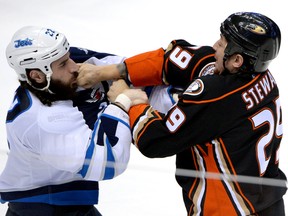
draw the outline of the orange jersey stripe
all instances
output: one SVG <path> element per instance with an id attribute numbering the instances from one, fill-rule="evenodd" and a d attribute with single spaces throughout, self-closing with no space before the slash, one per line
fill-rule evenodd
<path id="1" fill-rule="evenodd" d="M 249 215 L 254 209 L 249 201 L 243 194 L 238 183 L 233 182 L 226 179 L 219 179 L 199 177 L 201 178 L 196 178 L 191 187 L 189 191 L 189 196 L 193 203 L 191 207 L 189 215 L 201 212 L 201 215 L 207 216 L 216 215 L 232 215 Z M 223 144 L 215 140 L 211 143 L 207 143 L 205 146 L 198 145 L 190 149 L 194 159 L 195 167 L 201 172 L 205 172 L 219 174 L 227 173 L 228 175 L 233 173 L 233 167 L 232 172 L 228 167 L 232 166 L 230 159 L 227 154 L 226 149 L 222 149 Z M 247 205 L 247 203 L 250 207 L 250 211 Z"/>
<path id="2" fill-rule="evenodd" d="M 215 179 L 209 179 L 208 177 L 206 184 L 206 193 L 204 207 L 204 215 L 209 215 L 209 216 L 214 214 L 216 209 L 219 214 L 221 211 L 221 215 L 227 215 L 231 216 L 235 215 L 236 216 L 237 214 L 229 196 L 228 195 L 226 190 L 221 180 Z M 213 153 L 213 149 L 212 145 L 207 145 L 208 149 L 207 157 L 204 157 L 206 168 L 208 172 L 220 174 L 219 170 L 216 164 L 215 163 L 216 160 Z M 208 210 L 212 210 L 211 212 Z"/>
<path id="3" fill-rule="evenodd" d="M 129 127 L 133 127 L 140 113 L 143 113 L 144 111 L 147 107 L 148 106 L 150 105 L 147 104 L 138 104 L 140 105 L 132 106 L 130 109 L 128 113 L 130 118 L 130 124 L 131 126 Z"/>
<path id="4" fill-rule="evenodd" d="M 193 70 L 190 76 L 190 80 L 191 82 L 194 78 L 195 80 L 195 74 L 194 76 L 195 72 L 195 70 L 199 67 L 197 66 L 203 62 L 201 61 L 203 61 L 208 58 L 212 57 L 216 54 L 209 54 L 211 55 L 207 55 L 199 60 L 195 66 L 194 68 L 193 66 Z"/>
<path id="5" fill-rule="evenodd" d="M 220 97 L 208 100 L 197 101 L 187 100 L 183 100 L 183 102 L 187 103 L 202 104 L 207 103 L 214 102 L 218 100 L 220 100 L 231 95 L 231 94 L 235 94 L 234 93 L 239 91 L 245 88 L 258 80 L 258 78 L 262 75 L 259 75 L 261 74 L 257 75 L 255 79 L 254 79 L 248 83 L 237 89 L 235 89 L 235 90 L 221 96 Z M 184 92 L 184 94 L 190 95 L 189 94 L 189 93 Z"/>
<path id="6" fill-rule="evenodd" d="M 220 137 L 219 141 L 222 148 L 226 158 L 229 163 L 234 176 L 237 176 L 236 172 L 233 166 L 230 158 L 226 149 L 225 144 L 224 144 L 222 139 Z M 243 193 L 240 186 L 238 182 L 235 183 L 235 184 L 237 188 L 243 199 L 247 202 L 249 206 L 252 210 L 254 213 L 255 211 L 255 209 L 253 205 L 252 204 Z"/>
<path id="7" fill-rule="evenodd" d="M 142 135 L 145 131 L 148 126 L 156 120 L 161 118 L 161 117 L 157 111 L 156 111 L 152 113 L 152 107 L 146 104 L 141 104 L 133 106 L 129 109 L 130 125 L 131 129 L 133 129 L 133 138 L 135 146 L 138 148 L 138 141 Z M 144 113 L 145 114 L 145 118 L 147 118 L 147 121 L 142 122 L 138 120 L 139 114 L 142 113 L 144 117 Z M 150 120 L 148 119 L 152 118 L 155 120 Z M 139 123 L 141 124 L 137 125 L 135 124 Z"/>

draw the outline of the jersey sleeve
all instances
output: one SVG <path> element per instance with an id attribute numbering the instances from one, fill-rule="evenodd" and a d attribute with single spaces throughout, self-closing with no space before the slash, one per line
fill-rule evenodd
<path id="1" fill-rule="evenodd" d="M 49 107 L 51 115 L 47 116 L 43 115 L 40 116 L 40 124 L 38 141 L 39 145 L 39 153 L 43 161 L 58 170 L 65 171 L 83 178 L 87 180 L 97 181 L 102 180 L 111 179 L 123 173 L 126 168 L 130 155 L 131 135 L 130 131 L 128 114 L 118 107 L 111 104 L 103 112 L 95 123 L 93 130 L 89 129 L 85 123 L 82 115 L 76 108 L 70 109 L 65 111 L 64 105 L 57 108 Z"/>
<path id="2" fill-rule="evenodd" d="M 192 146 L 205 143 L 214 137 L 216 137 L 226 124 L 232 123 L 232 118 L 226 121 L 222 121 L 227 115 L 216 100 L 208 99 L 206 93 L 215 91 L 214 85 L 211 79 L 211 86 L 204 88 L 200 79 L 196 79 L 186 90 L 175 105 L 165 114 L 159 112 L 149 105 L 143 104 L 134 106 L 129 110 L 130 122 L 132 133 L 132 138 L 133 142 L 143 155 L 151 158 L 158 157 L 165 157 L 174 155 Z M 217 85 L 221 84 L 220 80 Z"/>
<path id="3" fill-rule="evenodd" d="M 86 153 L 85 160 L 86 161 L 79 172 L 84 179 L 89 180 L 102 180 L 111 179 L 123 173 L 126 169 L 129 161 L 130 155 L 130 148 L 132 140 L 131 135 L 129 123 L 129 119 L 128 114 L 121 109 L 117 105 L 110 104 L 105 110 L 104 112 L 96 122 Z"/>
<path id="4" fill-rule="evenodd" d="M 143 53 L 126 59 L 125 62 L 129 76 L 129 81 L 135 86 L 141 86 L 160 85 L 165 83 L 164 76 L 162 75 L 162 71 L 164 59 L 164 50 L 161 48 L 156 50 L 148 52 Z"/>
<path id="5" fill-rule="evenodd" d="M 169 45 L 167 49 L 165 50 L 161 48 L 160 49 L 140 54 L 126 59 L 125 61 L 130 80 L 134 86 L 140 86 L 161 85 L 161 84 L 177 86 L 186 86 L 195 78 L 202 74 L 211 72 L 214 68 L 210 65 L 215 63 L 214 54 L 214 49 L 209 46 L 199 46 L 193 45 L 184 40 L 173 40 Z"/>

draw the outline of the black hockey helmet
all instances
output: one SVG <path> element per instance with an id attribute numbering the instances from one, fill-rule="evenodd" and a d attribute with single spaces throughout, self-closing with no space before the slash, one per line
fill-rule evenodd
<path id="1" fill-rule="evenodd" d="M 274 21 L 267 17 L 261 14 L 252 12 L 239 12 L 231 15 L 222 23 L 220 29 L 221 33 L 226 39 L 228 43 L 225 49 L 224 61 L 230 56 L 237 53 L 243 55 L 244 59 L 244 68 L 253 70 L 256 72 L 265 72 L 267 69 L 270 63 L 278 54 L 280 48 L 281 40 L 281 34 L 280 30 L 278 26 Z"/>

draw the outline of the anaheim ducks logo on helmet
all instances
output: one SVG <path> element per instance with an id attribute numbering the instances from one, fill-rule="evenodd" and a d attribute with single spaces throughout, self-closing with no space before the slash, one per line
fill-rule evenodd
<path id="1" fill-rule="evenodd" d="M 250 24 L 246 26 L 245 29 L 252 32 L 253 33 L 257 34 L 262 35 L 266 34 L 266 30 L 262 27 L 256 24 Z"/>
<path id="2" fill-rule="evenodd" d="M 202 93 L 204 89 L 204 85 L 202 81 L 203 80 L 197 79 L 195 81 L 191 83 L 189 87 L 185 90 L 184 94 L 187 94 L 195 96 L 200 94 Z"/>

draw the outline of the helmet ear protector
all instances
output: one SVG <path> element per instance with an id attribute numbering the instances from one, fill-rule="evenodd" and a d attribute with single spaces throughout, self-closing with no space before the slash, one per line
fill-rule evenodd
<path id="1" fill-rule="evenodd" d="M 231 15 L 221 24 L 220 29 L 221 33 L 226 39 L 228 43 L 225 49 L 224 61 L 230 56 L 237 53 L 243 55 L 245 62 L 244 67 L 248 67 L 256 72 L 265 72 L 267 69 L 271 61 L 278 55 L 280 47 L 281 41 L 281 33 L 279 28 L 276 23 L 269 18 L 263 15 L 258 13 L 248 12 L 239 12 Z"/>
<path id="2" fill-rule="evenodd" d="M 45 89 L 49 88 L 50 80 L 51 76 L 53 72 L 51 68 L 51 63 L 59 59 L 65 55 L 69 50 L 69 44 L 66 38 L 63 34 L 51 29 L 47 28 L 32 26 L 26 26 L 17 31 L 13 36 L 11 41 L 8 45 L 6 49 L 6 57 L 9 64 L 16 72 L 20 81 L 26 81 L 29 83 L 26 73 L 26 69 L 38 69 L 42 71 L 46 76 L 48 83 Z"/>

